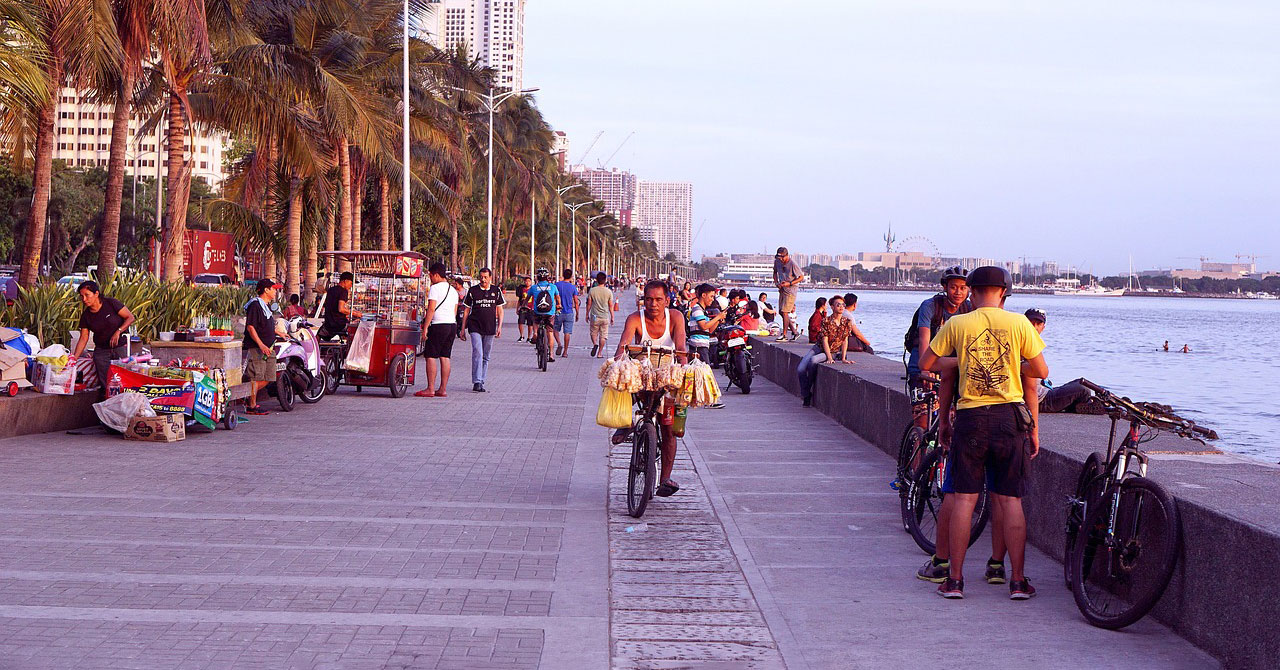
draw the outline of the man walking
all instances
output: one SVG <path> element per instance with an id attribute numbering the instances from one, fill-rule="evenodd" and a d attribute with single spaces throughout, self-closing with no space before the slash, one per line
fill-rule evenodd
<path id="1" fill-rule="evenodd" d="M 479 284 L 471 287 L 468 291 L 464 300 L 464 333 L 459 337 L 469 337 L 472 348 L 472 370 L 473 392 L 486 392 L 485 384 L 493 340 L 501 336 L 504 299 L 501 289 L 491 283 L 492 274 L 490 268 L 484 268 L 479 271 Z"/>
<path id="2" fill-rule="evenodd" d="M 955 354 L 959 381 L 957 411 L 953 431 L 947 411 L 940 411 L 941 436 L 951 435 L 948 468 L 954 491 L 946 540 L 949 546 L 948 574 L 937 590 L 945 598 L 963 598 L 963 564 L 970 537 L 971 519 L 978 498 L 990 473 L 990 492 L 995 511 L 993 533 L 999 533 L 1011 561 L 1010 598 L 1019 601 L 1036 595 L 1024 573 L 1026 526 L 1021 499 L 1025 494 L 1031 461 L 1039 452 L 1038 411 L 1035 389 L 1024 386 L 1023 377 L 1045 379 L 1049 370 L 1043 356 L 1044 343 L 1025 316 L 1007 312 L 1001 308 L 1012 286 L 1012 276 L 1002 267 L 986 266 L 975 269 L 967 278 L 975 311 L 948 319 L 921 355 L 920 364 L 922 370 L 942 371 L 947 364 L 943 358 Z"/>
<path id="3" fill-rule="evenodd" d="M 457 309 L 459 298 L 457 292 L 445 277 L 446 269 L 442 263 L 436 261 L 429 268 L 430 287 L 428 291 L 427 311 L 425 321 L 428 325 L 424 353 L 426 360 L 427 388 L 414 394 L 418 397 L 447 397 L 447 385 L 451 371 L 451 352 L 457 329 Z M 439 373 L 439 383 L 436 387 L 437 369 Z"/>
<path id="4" fill-rule="evenodd" d="M 805 277 L 801 269 L 791 257 L 786 247 L 778 247 L 775 257 L 773 271 L 773 280 L 779 291 L 779 303 L 776 311 L 782 316 L 782 331 L 777 341 L 785 341 L 789 330 L 793 341 L 799 334 L 794 315 L 796 298 L 798 291 L 798 285 L 804 281 Z"/>
<path id="5" fill-rule="evenodd" d="M 567 358 L 568 349 L 579 305 L 579 289 L 573 281 L 573 270 L 566 268 L 563 272 L 563 280 L 556 283 L 556 287 L 561 301 L 561 308 L 555 319 L 554 334 L 557 344 L 555 355 Z"/>
<path id="6" fill-rule="evenodd" d="M 595 278 L 596 284 L 587 292 L 589 331 L 592 345 L 591 356 L 603 358 L 610 327 L 614 322 L 614 293 L 606 285 L 607 275 L 603 272 L 598 272 Z"/>
<path id="7" fill-rule="evenodd" d="M 528 306 L 530 290 L 533 282 L 532 277 L 525 277 L 515 291 L 517 322 L 519 335 L 517 343 L 527 339 L 532 340 L 532 332 L 533 318 L 532 311 Z"/>

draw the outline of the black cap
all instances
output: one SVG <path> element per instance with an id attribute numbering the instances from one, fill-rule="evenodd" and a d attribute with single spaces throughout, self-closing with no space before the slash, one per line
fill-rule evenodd
<path id="1" fill-rule="evenodd" d="M 776 256 L 781 257 L 789 254 L 788 249 L 784 246 L 777 247 Z"/>
<path id="2" fill-rule="evenodd" d="M 970 272 L 966 281 L 967 285 L 974 288 L 995 286 L 1007 289 L 1012 289 L 1012 277 L 1007 269 L 997 266 L 981 266 Z"/>
<path id="3" fill-rule="evenodd" d="M 1028 319 L 1034 322 L 1037 321 L 1043 323 L 1047 322 L 1046 314 L 1044 310 L 1039 308 L 1031 308 L 1026 310 L 1025 315 Z"/>

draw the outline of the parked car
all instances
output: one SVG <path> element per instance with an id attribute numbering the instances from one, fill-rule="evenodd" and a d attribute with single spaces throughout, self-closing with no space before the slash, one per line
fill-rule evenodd
<path id="1" fill-rule="evenodd" d="M 69 275 L 66 275 L 57 280 L 57 286 L 70 286 L 74 287 L 85 281 L 89 280 L 90 276 L 86 274 L 73 274 Z"/>
<path id="2" fill-rule="evenodd" d="M 6 306 L 11 305 L 15 302 L 18 296 L 18 282 L 16 277 L 0 277 L 0 294 Z"/>
<path id="3" fill-rule="evenodd" d="M 227 274 L 196 274 L 192 281 L 193 285 L 200 287 L 216 287 L 224 285 L 230 285 L 234 283 L 232 279 Z"/>

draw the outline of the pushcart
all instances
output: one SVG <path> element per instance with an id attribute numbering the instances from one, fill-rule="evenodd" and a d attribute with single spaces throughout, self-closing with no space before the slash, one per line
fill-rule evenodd
<path id="1" fill-rule="evenodd" d="M 402 397 L 415 381 L 415 356 L 422 337 L 420 316 L 425 304 L 424 255 L 408 251 L 333 251 L 319 253 L 320 258 L 349 263 L 355 280 L 348 304 L 362 315 L 362 319 L 351 323 L 346 334 L 337 341 L 321 342 L 322 354 L 329 375 L 330 393 L 340 385 L 355 386 L 358 392 L 366 386 L 387 387 L 393 397 Z M 329 273 L 330 281 L 337 273 Z"/>

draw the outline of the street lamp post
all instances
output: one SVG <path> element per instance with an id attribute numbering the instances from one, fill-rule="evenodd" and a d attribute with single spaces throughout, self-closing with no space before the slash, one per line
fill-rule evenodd
<path id="1" fill-rule="evenodd" d="M 561 231 L 560 227 L 561 215 L 560 207 L 556 207 L 556 249 L 555 276 L 559 278 L 561 271 L 560 261 L 561 255 Z M 579 183 L 563 187 L 557 189 L 557 196 L 563 196 L 563 194 L 575 188 L 579 188 L 583 185 Z"/>
<path id="2" fill-rule="evenodd" d="M 402 243 L 404 251 L 411 251 L 410 232 L 410 137 L 409 133 L 410 119 L 409 86 L 410 71 L 409 66 L 409 33 L 410 15 L 409 0 L 404 0 L 403 13 L 403 24 L 402 57 L 403 61 L 402 104 Z"/>
<path id="3" fill-rule="evenodd" d="M 586 242 L 586 263 L 585 272 L 589 275 L 591 270 L 590 265 L 591 252 L 590 231 L 591 223 L 595 220 L 603 218 L 609 215 L 605 214 L 591 217 L 588 218 L 585 225 L 587 237 Z"/>
<path id="4" fill-rule="evenodd" d="M 569 208 L 572 212 L 571 229 L 571 262 L 570 267 L 576 272 L 576 213 L 578 209 L 592 203 L 589 201 L 575 204 L 564 203 L 565 207 Z"/>

